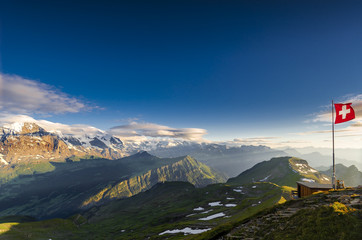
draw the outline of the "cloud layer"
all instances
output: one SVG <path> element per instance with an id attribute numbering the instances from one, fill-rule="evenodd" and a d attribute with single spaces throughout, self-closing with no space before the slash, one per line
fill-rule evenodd
<path id="1" fill-rule="evenodd" d="M 18 123 L 22 123 L 27 122 L 35 123 L 46 130 L 52 132 L 61 132 L 62 134 L 79 135 L 85 135 L 94 136 L 98 134 L 102 134 L 105 132 L 99 129 L 88 125 L 82 124 L 77 124 L 69 125 L 60 123 L 56 123 L 45 120 L 37 120 L 29 116 L 25 115 L 0 114 L 0 126 L 6 126 L 16 122 Z"/>
<path id="2" fill-rule="evenodd" d="M 110 133 L 122 137 L 136 136 L 155 137 L 160 137 L 177 138 L 189 140 L 201 140 L 206 133 L 208 132 L 204 129 L 196 128 L 172 128 L 167 126 L 150 123 L 141 123 L 133 121 L 128 124 L 124 125 L 116 126 L 110 129 Z"/>
<path id="3" fill-rule="evenodd" d="M 69 112 L 74 113 L 90 108 L 79 100 L 64 93 L 49 85 L 36 81 L 23 78 L 19 76 L 2 74 L 0 72 L 0 110 L 9 113 L 18 113 L 22 114 L 31 113 L 38 113 L 45 114 L 54 113 L 56 114 Z"/>
<path id="4" fill-rule="evenodd" d="M 114 127 L 107 131 L 102 130 L 85 124 L 77 124 L 69 125 L 60 123 L 56 123 L 45 120 L 38 120 L 26 115 L 20 115 L 6 114 L 2 113 L 0 116 L 0 126 L 8 125 L 16 122 L 21 123 L 28 122 L 32 122 L 37 124 L 48 131 L 55 132 L 59 131 L 64 134 L 85 135 L 94 136 L 100 134 L 108 134 L 115 135 L 122 138 L 122 140 L 137 141 L 147 140 L 147 138 L 171 138 L 195 141 L 208 141 L 203 139 L 203 136 L 208 132 L 204 129 L 194 128 L 173 128 L 152 123 L 140 123 L 133 121 L 128 124 Z"/>

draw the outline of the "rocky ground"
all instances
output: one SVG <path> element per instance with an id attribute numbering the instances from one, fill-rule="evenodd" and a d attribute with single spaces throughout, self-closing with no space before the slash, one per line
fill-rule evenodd
<path id="1" fill-rule="evenodd" d="M 301 199 L 289 201 L 286 204 L 280 205 L 270 210 L 261 213 L 249 219 L 225 236 L 218 239 L 223 240 L 242 239 L 246 240 L 269 239 L 277 239 L 278 234 L 280 236 L 281 232 L 285 232 L 285 239 L 292 235 L 290 232 L 299 231 L 300 226 L 295 223 L 303 219 L 303 214 L 310 216 L 322 209 L 329 209 L 333 208 L 336 215 L 351 214 L 358 219 L 360 225 L 362 221 L 361 217 L 362 207 L 362 187 L 343 190 L 331 191 L 317 194 Z M 321 221 L 326 214 L 325 212 L 321 214 L 317 213 L 319 218 L 322 215 Z M 316 223 L 320 220 L 318 217 Z M 308 221 L 306 217 L 304 221 Z"/>

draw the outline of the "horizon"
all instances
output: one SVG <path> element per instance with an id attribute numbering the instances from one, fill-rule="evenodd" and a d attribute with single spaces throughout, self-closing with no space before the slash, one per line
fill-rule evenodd
<path id="1" fill-rule="evenodd" d="M 341 3 L 334 0 L 327 5 L 320 1 L 286 3 L 281 1 L 270 2 L 194 1 L 155 1 L 151 3 L 144 1 L 90 1 L 85 4 L 81 1 L 34 1 L 1 1 L 0 6 L 1 33 L 0 38 L 0 124 L 27 121 L 46 124 L 58 129 L 90 131 L 94 127 L 128 140 L 157 139 L 179 139 L 190 141 L 224 143 L 230 145 L 263 145 L 275 148 L 331 148 L 331 102 L 351 102 L 357 115 L 353 121 L 336 125 L 336 149 L 362 149 L 362 68 L 361 30 L 362 18 L 359 11 L 362 2 Z"/>

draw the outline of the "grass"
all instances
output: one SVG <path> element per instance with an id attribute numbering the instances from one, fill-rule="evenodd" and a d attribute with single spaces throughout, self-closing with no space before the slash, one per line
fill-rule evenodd
<path id="1" fill-rule="evenodd" d="M 341 214 L 332 207 L 326 207 L 324 206 L 316 209 L 303 209 L 290 218 L 284 229 L 279 229 L 278 231 L 274 231 L 270 234 L 266 235 L 265 239 L 271 239 L 275 240 L 282 239 L 304 239 L 317 240 L 322 239 L 329 240 L 333 240 L 337 239 L 342 240 L 356 240 L 360 239 L 362 226 L 361 216 L 355 215 L 352 213 Z"/>
<path id="2" fill-rule="evenodd" d="M 65 219 L 53 219 L 49 220 L 35 222 L 30 222 L 20 223 L 16 222 L 8 223 L 4 223 L 0 224 L 0 229 L 4 230 L 3 234 L 0 234 L 0 239 L 3 240 L 35 239 L 40 239 L 38 240 L 47 239 L 57 240 L 64 239 L 74 239 L 75 233 L 79 231 L 77 227 L 71 220 Z"/>
<path id="3" fill-rule="evenodd" d="M 250 207 L 251 203 L 247 199 L 243 203 L 243 205 L 239 206 L 240 211 L 236 214 L 228 221 L 207 232 L 193 236 L 189 236 L 184 239 L 197 240 L 207 240 L 216 239 L 226 234 L 241 223 L 250 217 L 265 209 L 267 209 L 275 205 L 279 198 L 281 193 L 279 189 L 275 189 L 265 194 L 270 196 L 270 198 L 258 205 L 254 207 Z"/>
<path id="4" fill-rule="evenodd" d="M 3 184 L 15 179 L 21 176 L 39 174 L 53 171 L 56 168 L 49 162 L 30 162 L 28 163 L 21 163 L 14 165 L 10 166 L 6 166 L 0 169 L 0 184 Z"/>
<path id="5" fill-rule="evenodd" d="M 224 180 L 221 175 L 212 172 L 210 168 L 189 157 L 171 158 L 158 158 L 148 154 L 139 154 L 118 160 L 94 159 L 90 156 L 86 159 L 70 158 L 64 163 L 46 163 L 31 165 L 19 165 L 19 172 L 29 175 L 20 175 L 1 186 L 0 205 L 0 215 L 31 215 L 40 219 L 60 217 L 67 217 L 85 208 L 104 203 L 114 199 L 129 197 L 150 188 L 159 181 L 184 181 L 188 180 L 198 186 L 203 186 L 218 181 Z M 141 172 L 146 174 L 131 177 Z"/>
<path id="6" fill-rule="evenodd" d="M 166 238 L 171 239 L 207 239 L 211 236 L 216 236 L 229 230 L 241 221 L 261 210 L 271 206 L 279 200 L 282 193 L 282 189 L 273 184 L 265 183 L 257 183 L 244 186 L 243 191 L 248 192 L 247 196 L 232 190 L 236 187 L 224 184 L 215 184 L 202 188 L 196 188 L 189 183 L 181 182 L 168 182 L 157 185 L 150 190 L 139 194 L 127 199 L 117 200 L 100 207 L 95 207 L 81 215 L 77 214 L 67 219 L 56 219 L 34 222 L 25 222 L 15 225 L 4 225 L 6 232 L 0 235 L 0 239 L 26 239 L 28 233 L 32 233 L 30 239 L 118 239 L 126 240 L 135 239 L 162 239 Z M 168 230 L 186 228 L 184 227 L 199 228 L 215 228 L 204 235 L 197 236 L 178 234 L 158 236 L 159 233 Z M 223 211 L 230 218 L 219 218 L 208 221 L 202 221 L 198 219 Z M 207 203 L 219 201 L 223 204 L 228 203 L 236 203 L 237 207 L 210 207 Z M 197 207 L 213 210 L 205 215 L 193 210 Z M 186 217 L 196 212 L 197 215 Z M 227 201 L 227 197 L 234 199 Z M 262 204 L 257 204 L 260 200 Z"/>

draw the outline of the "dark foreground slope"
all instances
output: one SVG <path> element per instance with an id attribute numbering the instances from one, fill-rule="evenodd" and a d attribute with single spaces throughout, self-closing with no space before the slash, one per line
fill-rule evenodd
<path id="1" fill-rule="evenodd" d="M 168 158 L 158 158 L 147 153 L 143 152 L 135 155 L 117 160 L 97 159 L 89 159 L 76 162 L 58 163 L 53 163 L 55 167 L 54 171 L 46 173 L 20 177 L 0 186 L 1 193 L 0 198 L 0 216 L 15 215 L 27 215 L 42 219 L 46 218 L 61 217 L 67 217 L 75 213 L 95 205 L 102 204 L 113 199 L 129 197 L 142 191 L 149 189 L 158 182 L 171 181 L 188 181 L 198 187 L 205 186 L 212 183 L 224 182 L 225 178 L 205 165 L 198 162 L 190 157 Z"/>
<path id="2" fill-rule="evenodd" d="M 353 240 L 357 240 L 361 239 L 362 220 L 362 199 L 361 201 L 362 188 L 358 189 L 353 189 L 338 191 L 331 191 L 324 193 L 315 194 L 303 199 L 289 201 L 284 204 L 261 212 L 252 217 L 247 219 L 233 229 L 230 233 L 218 238 L 220 240 L 248 239 L 285 240 L 303 239 L 308 240 L 333 240 L 338 239 Z M 201 237 L 197 239 L 207 239 Z"/>

